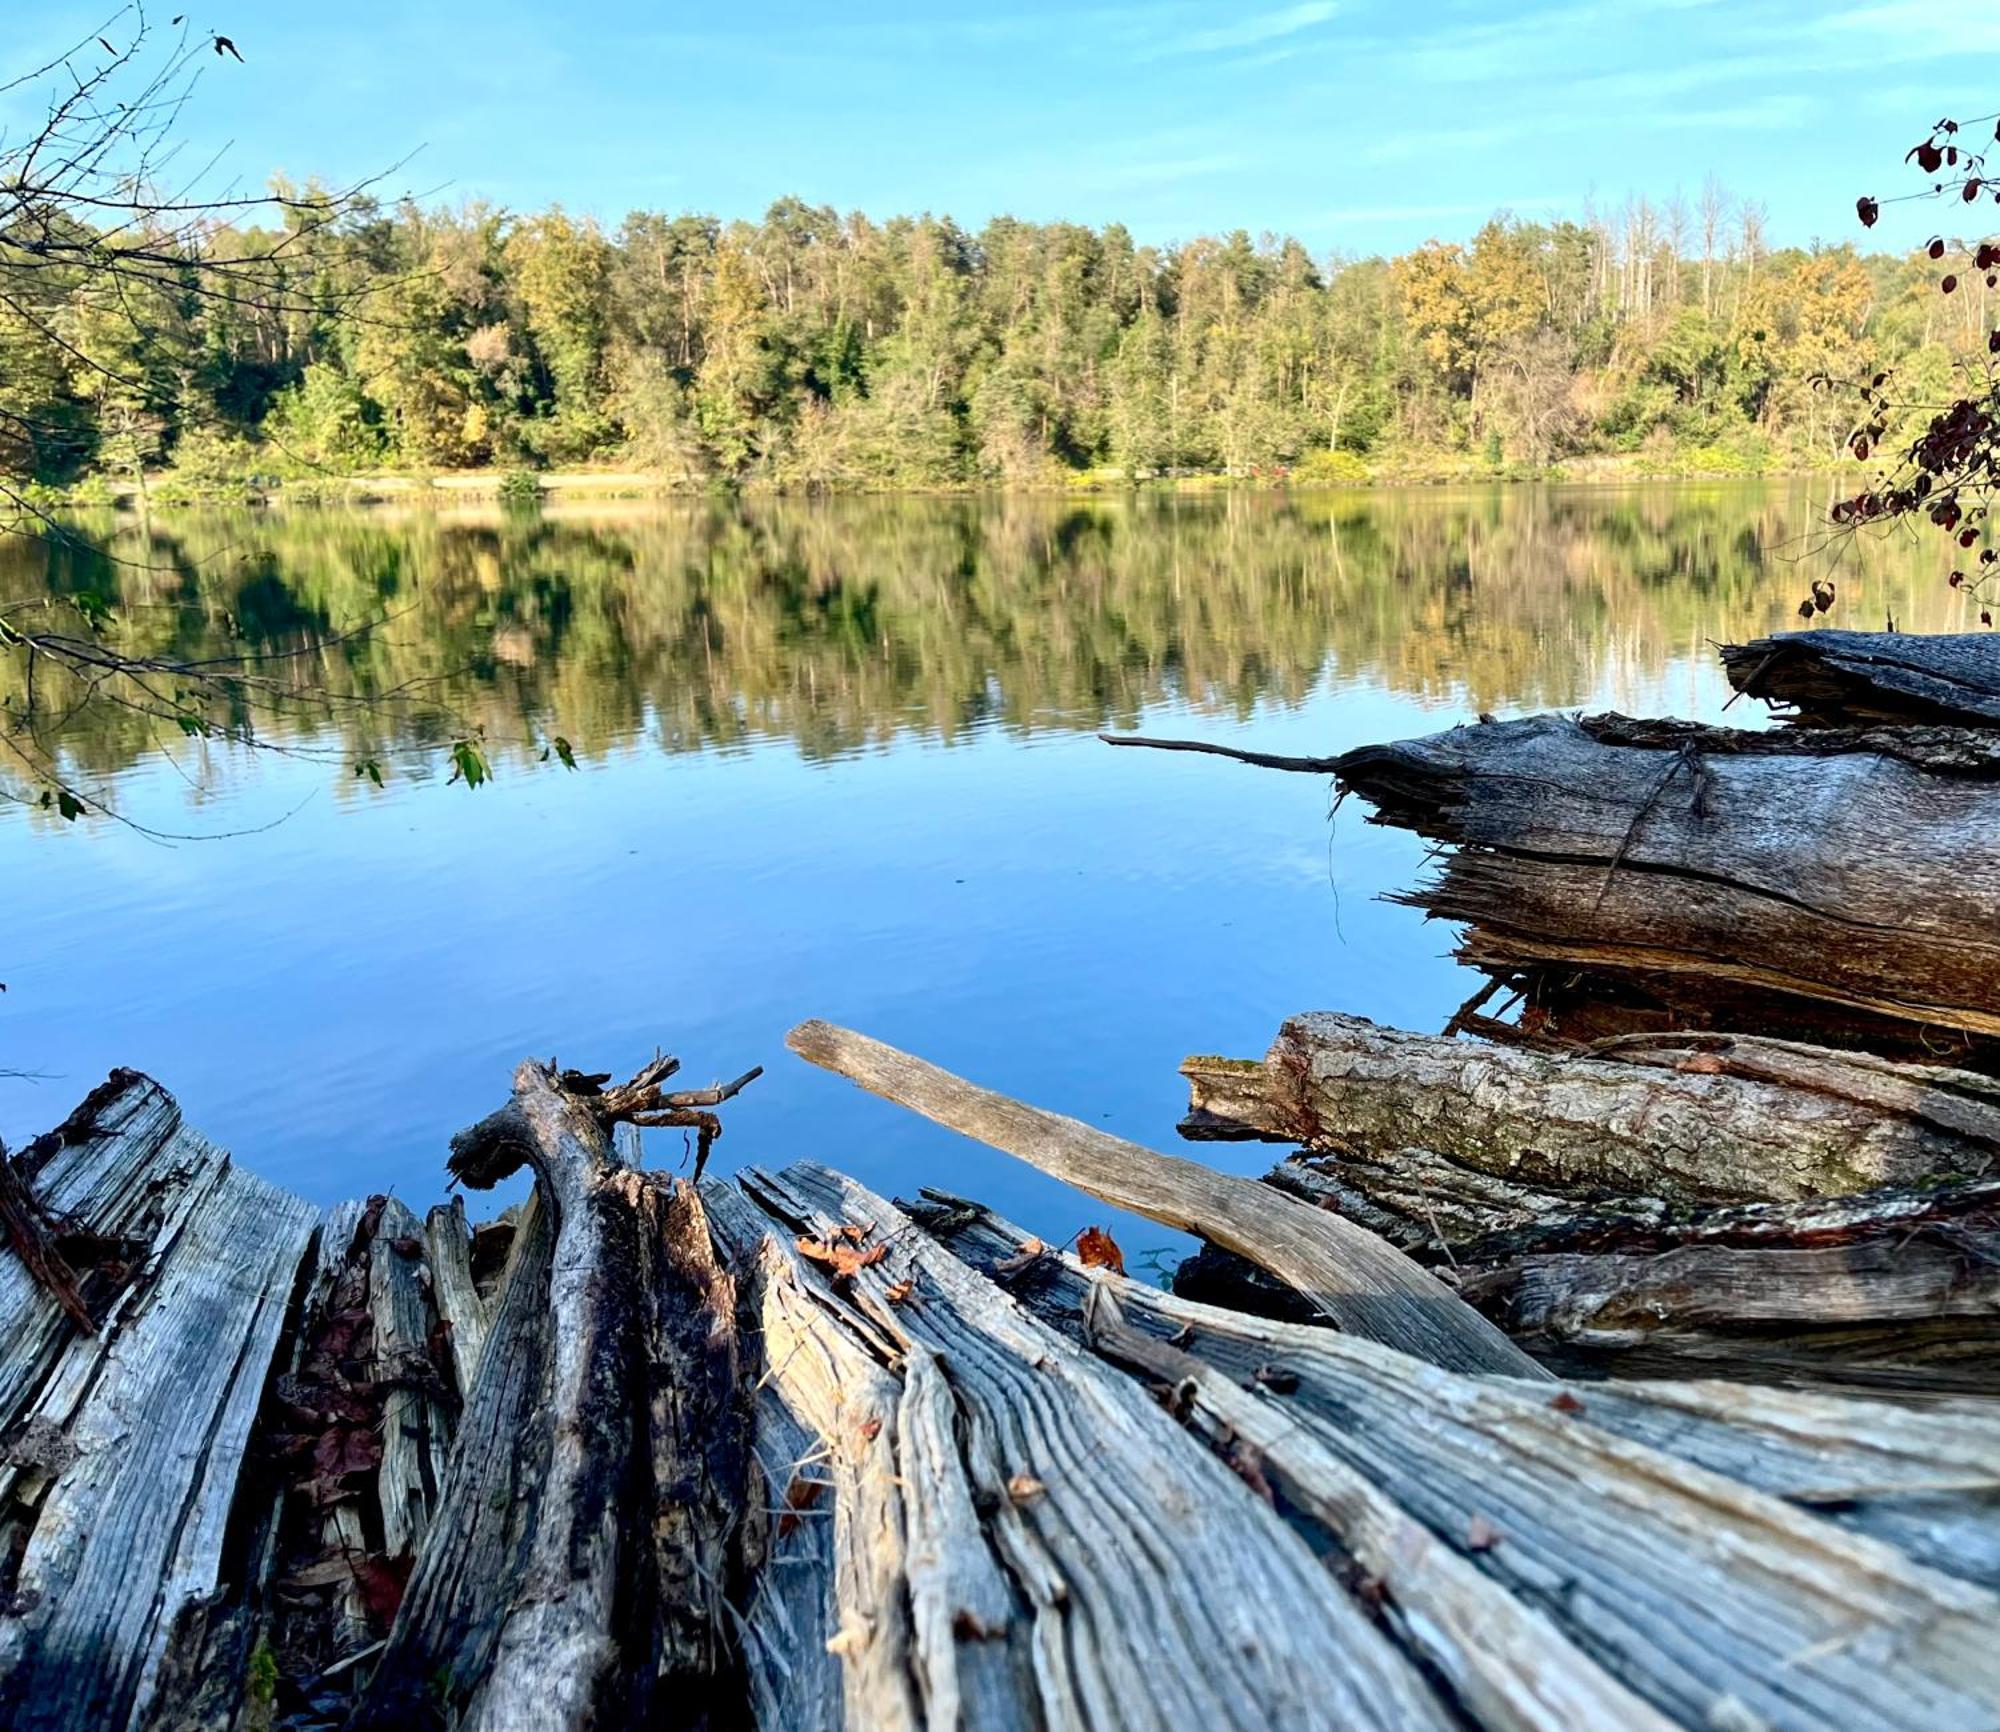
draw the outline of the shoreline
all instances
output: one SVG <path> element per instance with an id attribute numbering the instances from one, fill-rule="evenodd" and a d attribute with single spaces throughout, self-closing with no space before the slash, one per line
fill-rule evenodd
<path id="1" fill-rule="evenodd" d="M 382 473 L 309 479 L 256 475 L 192 482 L 164 473 L 141 483 L 92 476 L 70 487 L 30 490 L 34 505 L 53 510 L 184 508 L 219 505 L 284 506 L 379 506 L 438 505 L 462 501 L 531 507 L 558 501 L 736 498 L 794 499 L 1031 497 L 1188 496 L 1223 493 L 1360 493 L 1527 486 L 1620 486 L 1699 483 L 1731 485 L 1797 482 L 1839 476 L 1839 470 L 1825 466 L 1730 470 L 1599 457 L 1537 470 L 1423 472 L 1393 469 L 1338 478 L 1280 470 L 1246 475 L 1206 474 L 1129 479 L 1121 474 L 1086 472 L 1044 481 L 978 482 L 929 487 L 788 487 L 671 477 L 632 470 L 556 470 L 484 469 L 425 474 Z"/>

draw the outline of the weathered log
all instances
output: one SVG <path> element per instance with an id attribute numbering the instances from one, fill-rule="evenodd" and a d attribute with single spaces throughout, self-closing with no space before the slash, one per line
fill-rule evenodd
<path id="1" fill-rule="evenodd" d="M 1162 1155 L 1065 1117 L 1019 1103 L 862 1035 L 815 1020 L 795 1027 L 786 1038 L 792 1051 L 889 1099 L 1027 1162 L 1095 1196 L 1168 1225 L 1200 1232 L 1255 1262 L 1312 1300 L 1333 1325 L 1458 1369 L 1535 1374 L 1533 1363 L 1434 1277 L 1373 1235 L 1322 1211 L 1273 1203 L 1268 1187 L 1181 1159 Z"/>
<path id="2" fill-rule="evenodd" d="M 823 1168 L 738 1176 L 749 1209 L 712 1199 L 711 1216 L 737 1256 L 760 1262 L 767 1377 L 791 1388 L 822 1429 L 826 1490 L 809 1499 L 774 1488 L 774 1506 L 832 1524 L 842 1621 L 837 1634 L 849 1728 L 1051 1725 L 1141 1729 L 1313 1727 L 1441 1728 L 1459 1723 L 1429 1682 L 1278 1516 L 1215 1457 L 1171 1424 L 1144 1391 L 1041 1324 L 919 1231 L 883 1199 Z M 896 1375 L 860 1385 L 868 1405 L 845 1402 L 844 1365 L 859 1353 Z M 855 1254 L 846 1267 L 817 1260 L 844 1246 Z M 816 1249 L 810 1259 L 788 1248 L 795 1238 Z"/>
<path id="3" fill-rule="evenodd" d="M 1682 1200 L 1801 1199 L 1894 1185 L 1981 1177 L 2000 1163 L 2000 1084 L 1982 1075 L 1744 1036 L 1657 1037 L 1606 1044 L 1595 1056 L 1573 1057 L 1483 1045 L 1380 1027 L 1365 1019 L 1321 1012 L 1287 1020 L 1262 1063 L 1193 1056 L 1181 1067 L 1191 1084 L 1190 1135 L 1249 1134 L 1376 1157 L 1415 1147 L 1515 1185 Z"/>
<path id="4" fill-rule="evenodd" d="M 1378 807 L 1377 820 L 1457 844 L 1431 882 L 1397 899 L 1468 926 L 1460 957 L 1492 973 L 1564 965 L 1590 970 L 1694 976 L 1988 1036 L 2000 1033 L 2000 887 L 1989 867 L 2000 797 L 1990 777 L 1949 772 L 1876 750 L 1825 753 L 1811 735 L 1634 725 L 1619 719 L 1540 716 L 1345 752 L 1337 780 Z"/>
<path id="5" fill-rule="evenodd" d="M 155 1713 L 172 1650 L 198 1642 L 208 1606 L 223 1593 L 225 1551 L 246 1443 L 318 1214 L 304 1203 L 253 1177 L 180 1124 L 177 1107 L 155 1084 L 132 1075 L 94 1099 L 90 1127 L 66 1126 L 31 1164 L 42 1201 L 87 1232 L 142 1241 L 129 1279 L 117 1283 L 96 1335 L 83 1334 L 20 1265 L 0 1253 L 0 1435 L 6 1439 L 0 1501 L 12 1542 L 0 1570 L 0 1722 L 20 1730 L 145 1726 Z"/>
<path id="6" fill-rule="evenodd" d="M 1991 632 L 1935 635 L 1818 630 L 1783 634 L 1719 647 L 1723 666 L 1735 690 L 1788 710 L 1801 725 L 1820 726 L 1878 721 L 1924 724 L 1940 723 L 1990 727 L 2000 723 L 2000 641 Z"/>
<path id="7" fill-rule="evenodd" d="M 1689 1384 L 1551 1387 L 1447 1374 L 1353 1337 L 1199 1306 L 1047 1250 L 980 1208 L 938 1194 L 915 1218 L 967 1262 L 1001 1282 L 1050 1326 L 1167 1387 L 1169 1407 L 1225 1451 L 1256 1443 L 1256 1467 L 1296 1516 L 1324 1525 L 1399 1638 L 1454 1684 L 1480 1724 L 1535 1724 L 1519 1699 L 1531 1683 L 1554 1690 L 1594 1665 L 1678 1725 L 1983 1725 L 2000 1703 L 2000 1668 L 1981 1633 L 1999 1604 L 1987 1590 L 2000 1523 L 2000 1423 L 1988 1409 L 1950 1409 L 1965 1427 L 1941 1449 L 1927 1410 Z M 1639 1724 L 1635 1717 L 1582 1713 L 1570 1725 Z M 1912 1622 L 1942 1637 L 1939 1645 L 1906 1642 Z M 1515 1602 L 1513 1622 L 1480 1596 L 1498 1592 Z M 1109 1324 L 1097 1301 L 1105 1293 L 1118 1305 Z"/>
<path id="8" fill-rule="evenodd" d="M 454 1139 L 451 1166 L 466 1183 L 493 1184 L 525 1163 L 535 1168 L 537 1206 L 517 1236 L 506 1284 L 472 1386 L 441 1500 L 392 1633 L 353 1724 L 398 1728 L 440 1711 L 461 1728 L 561 1728 L 649 1723 L 669 1705 L 678 1725 L 728 1724 L 737 1714 L 740 1688 L 726 1622 L 746 1463 L 732 1280 L 717 1265 L 695 1188 L 618 1164 L 608 1138 L 612 1122 L 681 1113 L 657 1089 L 673 1061 L 657 1060 L 620 1089 L 530 1060 L 518 1069 L 511 1103 Z"/>
<path id="9" fill-rule="evenodd" d="M 436 1311 L 446 1337 L 454 1386 L 461 1402 L 468 1397 L 491 1323 L 491 1305 L 480 1291 L 472 1269 L 472 1242 L 461 1198 L 455 1197 L 449 1205 L 434 1206 L 426 1215 L 425 1232 Z"/>

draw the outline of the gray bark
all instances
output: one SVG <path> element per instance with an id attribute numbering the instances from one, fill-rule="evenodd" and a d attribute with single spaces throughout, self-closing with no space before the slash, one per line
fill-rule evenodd
<path id="1" fill-rule="evenodd" d="M 2000 722 L 2000 641 L 1990 632 L 1928 636 L 1911 634 L 1818 630 L 1777 635 L 1719 649 L 1725 670 L 1735 689 L 1788 711 L 1802 724 L 1818 726 L 1859 722 L 1948 723 L 1990 727 Z"/>
<path id="2" fill-rule="evenodd" d="M 1469 927 L 1458 954 L 1491 973 L 1571 969 L 1716 981 L 1729 990 L 1791 995 L 1911 1024 L 1992 1036 L 2000 1029 L 2000 882 L 1989 868 L 2000 803 L 1990 770 L 1967 775 L 1882 748 L 1824 753 L 1812 737 L 1539 716 L 1346 752 L 1337 763 L 1340 786 L 1378 806 L 1379 820 L 1457 844 L 1431 882 L 1399 899 Z"/>
<path id="3" fill-rule="evenodd" d="M 2000 1604 L 1988 1590 L 2000 1476 L 2000 1426 L 1989 1408 L 1939 1410 L 1945 1430 L 1962 1414 L 1968 1423 L 1945 1443 L 1928 1409 L 1694 1384 L 1568 1385 L 1467 1377 L 1420 1365 L 1366 1340 L 1193 1304 L 1046 1250 L 1024 1256 L 1024 1235 L 985 1211 L 938 1194 L 917 1220 L 1054 1328 L 1168 1389 L 1168 1406 L 1222 1451 L 1255 1440 L 1261 1473 L 1297 1513 L 1326 1527 L 1398 1640 L 1452 1682 L 1479 1724 L 1531 1724 L 1543 1691 L 1589 1688 L 1592 1667 L 1676 1726 L 1985 1726 L 2000 1710 L 2000 1664 L 1988 1636 Z M 1572 1726 L 1644 1724 L 1638 1715 L 1570 1708 Z M 1512 1603 L 1512 1622 L 1477 1596 L 1497 1593 Z"/>
<path id="4" fill-rule="evenodd" d="M 1250 1259 L 1309 1298 L 1334 1325 L 1457 1369 L 1536 1374 L 1531 1361 L 1431 1275 L 1368 1232 L 1327 1213 L 1275 1200 L 1267 1187 L 1143 1148 L 1062 1116 L 1018 1103 L 864 1036 L 815 1020 L 792 1029 L 786 1043 L 798 1054 L 897 1103 L 1001 1150 L 1104 1200 L 1180 1229 L 1196 1231 Z"/>
<path id="5" fill-rule="evenodd" d="M 354 1725 L 397 1728 L 441 1710 L 460 1728 L 545 1729 L 643 1723 L 670 1710 L 680 1725 L 729 1724 L 739 1707 L 726 1615 L 745 1467 L 732 1283 L 716 1263 L 695 1189 L 617 1164 L 608 1139 L 612 1118 L 644 1110 L 667 1061 L 607 1097 L 589 1080 L 531 1061 L 519 1067 L 510 1104 L 454 1140 L 452 1166 L 471 1182 L 491 1184 L 526 1162 L 535 1167 L 537 1207 L 518 1233 L 505 1286 L 472 1387 L 442 1499 L 390 1639 Z"/>
<path id="6" fill-rule="evenodd" d="M 18 1513 L 17 1548 L 0 1584 L 0 1721 L 23 1732 L 150 1725 L 172 1646 L 198 1633 L 206 1605 L 224 1591 L 224 1553 L 246 1444 L 318 1212 L 239 1169 L 227 1155 L 180 1125 L 177 1108 L 158 1086 L 136 1077 L 97 1106 L 94 1127 L 42 1153 L 33 1172 L 41 1198 L 92 1232 L 144 1240 L 130 1278 L 111 1298 L 96 1335 L 83 1334 L 11 1257 L 0 1256 L 0 1434 L 6 1438 L 0 1502 Z"/>

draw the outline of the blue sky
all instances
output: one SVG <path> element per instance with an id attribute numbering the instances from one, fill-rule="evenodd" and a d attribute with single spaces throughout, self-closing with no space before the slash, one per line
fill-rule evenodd
<path id="1" fill-rule="evenodd" d="M 253 183 L 273 169 L 344 179 L 421 150 L 394 185 L 524 208 L 555 202 L 614 221 L 632 207 L 753 216 L 784 192 L 877 215 L 933 209 L 975 224 L 994 214 L 1125 222 L 1146 242 L 1239 227 L 1294 232 L 1316 251 L 1372 252 L 1468 234 L 1497 207 L 1532 216 L 1681 191 L 1692 201 L 1706 173 L 1764 204 L 1776 242 L 1853 236 L 1855 194 L 1901 190 L 1900 155 L 1936 115 L 2000 107 L 1981 75 L 2000 46 L 2000 6 L 1986 0 L 1899 0 L 1859 5 L 1797 0 L 1441 0 L 1278 0 L 1278 4 L 1049 4 L 1044 0 L 677 3 L 359 0 L 337 6 L 222 0 L 189 22 L 230 34 L 248 61 L 211 66 L 188 124 L 201 147 L 228 146 L 231 171 Z M 97 28 L 110 8 L 13 0 L 8 52 L 15 61 Z M 155 0 L 158 24 L 182 0 Z"/>

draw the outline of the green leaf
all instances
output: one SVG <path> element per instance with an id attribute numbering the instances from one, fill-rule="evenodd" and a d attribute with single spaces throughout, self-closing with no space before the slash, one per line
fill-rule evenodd
<path id="1" fill-rule="evenodd" d="M 450 754 L 454 768 L 448 784 L 463 780 L 469 789 L 476 789 L 490 778 L 491 771 L 487 760 L 476 744 L 467 738 L 453 742 Z"/>
<path id="2" fill-rule="evenodd" d="M 209 733 L 209 725 L 200 718 L 183 713 L 176 716 L 177 723 L 183 734 L 190 737 L 205 736 Z"/>
<path id="3" fill-rule="evenodd" d="M 366 777 L 379 789 L 383 786 L 383 775 L 379 761 L 373 758 L 359 760 L 354 766 L 354 774 L 357 778 Z"/>
<path id="4" fill-rule="evenodd" d="M 552 742 L 554 750 L 559 760 L 567 769 L 575 770 L 577 766 L 571 743 L 563 736 L 555 736 Z"/>
<path id="5" fill-rule="evenodd" d="M 112 609 L 108 599 L 94 591 L 83 591 L 69 598 L 73 606 L 94 633 L 102 631 L 112 620 Z"/>

